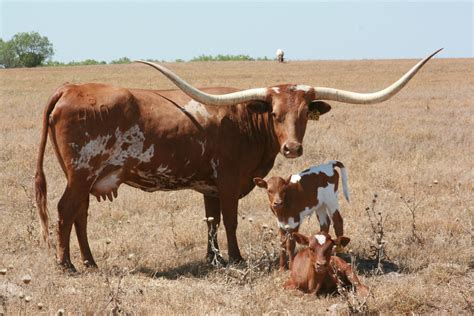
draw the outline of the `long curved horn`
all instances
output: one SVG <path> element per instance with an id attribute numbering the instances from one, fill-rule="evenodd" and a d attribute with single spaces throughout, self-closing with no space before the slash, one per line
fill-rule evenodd
<path id="1" fill-rule="evenodd" d="M 316 96 L 315 100 L 331 100 L 348 103 L 359 104 L 368 104 L 382 102 L 390 98 L 400 91 L 427 61 L 440 51 L 443 49 L 441 48 L 419 62 L 403 76 L 397 81 L 385 89 L 372 93 L 360 93 L 324 87 L 314 87 Z"/>
<path id="2" fill-rule="evenodd" d="M 204 104 L 220 106 L 221 105 L 232 105 L 247 101 L 256 100 L 266 101 L 267 97 L 267 88 L 258 88 L 245 90 L 227 94 L 219 95 L 209 94 L 197 89 L 163 66 L 147 61 L 138 60 L 135 62 L 146 64 L 158 70 L 174 83 L 179 88 L 189 96 L 199 102 Z"/>

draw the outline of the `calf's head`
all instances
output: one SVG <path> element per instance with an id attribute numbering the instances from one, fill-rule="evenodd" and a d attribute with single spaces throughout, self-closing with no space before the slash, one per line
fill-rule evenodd
<path id="1" fill-rule="evenodd" d="M 330 235 L 325 232 L 320 232 L 313 236 L 308 237 L 299 233 L 295 232 L 292 235 L 296 242 L 303 245 L 308 245 L 308 249 L 313 252 L 313 258 L 314 262 L 312 263 L 317 274 L 319 273 L 323 274 L 327 272 L 328 270 L 333 248 L 336 245 L 346 246 L 350 241 L 349 237 L 341 236 L 334 240 L 332 239 Z"/>
<path id="2" fill-rule="evenodd" d="M 252 180 L 257 186 L 265 189 L 267 193 L 269 201 L 270 207 L 275 216 L 279 218 L 283 215 L 282 211 L 284 207 L 286 194 L 289 184 L 289 179 L 284 179 L 280 177 L 272 177 L 266 181 L 261 178 L 257 177 Z"/>

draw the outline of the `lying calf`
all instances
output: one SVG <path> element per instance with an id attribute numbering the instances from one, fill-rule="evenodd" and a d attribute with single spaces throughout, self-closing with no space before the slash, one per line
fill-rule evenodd
<path id="1" fill-rule="evenodd" d="M 339 211 L 338 193 L 339 175 L 335 167 L 340 168 L 342 177 L 342 185 L 344 194 L 347 201 L 349 201 L 349 196 L 346 171 L 344 165 L 338 161 L 330 161 L 329 163 L 311 167 L 296 175 L 292 175 L 286 179 L 279 177 L 271 177 L 267 182 L 261 178 L 254 178 L 254 183 L 267 191 L 271 209 L 277 219 L 282 246 L 282 250 L 280 254 L 280 269 L 286 268 L 286 252 L 289 256 L 289 266 L 291 267 L 294 256 L 295 243 L 289 235 L 292 232 L 297 232 L 302 221 L 306 217 L 316 213 L 320 226 L 321 231 L 329 232 L 329 227 L 332 218 L 336 237 L 343 236 L 343 220 Z"/>
<path id="2" fill-rule="evenodd" d="M 298 289 L 308 293 L 320 294 L 321 293 L 331 293 L 337 291 L 337 286 L 354 286 L 358 295 L 364 297 L 368 296 L 369 292 L 369 288 L 361 283 L 349 264 L 339 257 L 331 255 L 333 247 L 340 244 L 344 246 L 348 244 L 350 239 L 343 236 L 338 237 L 334 242 L 326 232 L 321 232 L 311 237 L 307 237 L 299 233 L 292 233 L 294 239 L 299 243 L 305 245 L 309 245 L 309 247 L 301 251 L 295 256 L 291 271 L 290 279 L 283 285 L 287 289 Z"/>

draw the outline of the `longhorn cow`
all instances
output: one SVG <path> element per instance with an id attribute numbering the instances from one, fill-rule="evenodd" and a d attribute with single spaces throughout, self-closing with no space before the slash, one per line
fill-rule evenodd
<path id="1" fill-rule="evenodd" d="M 215 231 L 222 215 L 226 232 L 230 262 L 242 260 L 236 237 L 238 201 L 254 188 L 253 178 L 266 176 L 273 166 L 278 152 L 287 158 L 297 158 L 303 154 L 302 142 L 309 116 L 326 114 L 332 108 L 324 100 L 361 104 L 382 102 L 396 94 L 437 51 L 418 63 L 394 84 L 379 92 L 363 94 L 330 88 L 290 84 L 239 91 L 233 88 L 210 88 L 198 90 L 161 65 L 140 61 L 155 68 L 176 84 L 179 90 L 151 90 L 120 88 L 102 84 L 63 85 L 51 96 L 43 114 L 42 129 L 35 178 L 35 191 L 43 238 L 48 241 L 47 185 L 43 167 L 44 153 L 48 134 L 60 165 L 67 179 L 67 184 L 58 204 L 56 258 L 59 265 L 68 270 L 76 270 L 70 259 L 70 234 L 74 224 L 83 261 L 86 266 L 95 267 L 87 236 L 87 220 L 90 194 L 103 201 L 116 199 L 120 185 L 124 184 L 146 191 L 192 189 L 203 194 L 206 217 L 213 217 L 214 221 L 208 223 L 208 231 Z M 216 234 L 209 234 L 207 257 L 213 258 L 212 246 L 218 247 Z"/>

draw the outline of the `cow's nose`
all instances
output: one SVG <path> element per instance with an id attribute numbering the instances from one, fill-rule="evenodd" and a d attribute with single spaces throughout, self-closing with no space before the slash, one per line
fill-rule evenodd
<path id="1" fill-rule="evenodd" d="M 295 158 L 301 156 L 303 152 L 303 147 L 301 143 L 295 142 L 288 142 L 284 144 L 282 149 L 283 153 L 286 158 Z"/>

